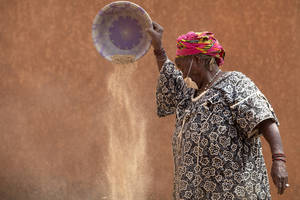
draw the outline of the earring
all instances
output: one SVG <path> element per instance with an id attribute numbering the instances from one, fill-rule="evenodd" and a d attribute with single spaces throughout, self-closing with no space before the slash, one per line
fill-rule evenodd
<path id="1" fill-rule="evenodd" d="M 211 59 L 209 63 L 209 70 L 212 71 L 213 69 L 212 70 L 214 62 L 215 61 L 214 58 L 211 58 Z"/>

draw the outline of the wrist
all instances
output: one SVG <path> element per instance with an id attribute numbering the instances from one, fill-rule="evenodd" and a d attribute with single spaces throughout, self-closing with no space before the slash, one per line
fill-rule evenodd
<path id="1" fill-rule="evenodd" d="M 161 46 L 163 45 L 156 45 L 158 46 L 153 46 L 154 51 L 158 51 L 163 50 L 165 49 Z"/>
<path id="2" fill-rule="evenodd" d="M 154 49 L 154 55 L 158 58 L 162 59 L 166 57 L 166 53 L 163 47 L 161 47 L 157 49 Z"/>

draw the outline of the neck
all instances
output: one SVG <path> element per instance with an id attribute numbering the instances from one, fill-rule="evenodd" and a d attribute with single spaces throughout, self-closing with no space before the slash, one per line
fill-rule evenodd
<path id="1" fill-rule="evenodd" d="M 216 77 L 214 76 L 218 73 L 219 69 L 220 68 L 215 68 L 211 71 L 207 70 L 205 70 L 205 72 L 198 76 L 193 79 L 196 83 L 199 89 L 199 90 L 203 90 L 207 85 L 211 84 Z"/>

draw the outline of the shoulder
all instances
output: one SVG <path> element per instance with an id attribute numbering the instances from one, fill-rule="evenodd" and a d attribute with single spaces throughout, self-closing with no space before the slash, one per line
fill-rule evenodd
<path id="1" fill-rule="evenodd" d="M 235 103 L 235 102 L 247 97 L 253 93 L 257 92 L 258 89 L 252 80 L 243 73 L 238 71 L 229 71 L 224 74 L 220 79 L 220 81 L 216 84 L 215 88 L 222 92 L 222 93 L 225 97 L 229 103 Z"/>
<path id="2" fill-rule="evenodd" d="M 215 86 L 216 88 L 221 89 L 225 89 L 225 90 L 230 88 L 234 88 L 245 84 L 254 84 L 253 81 L 244 74 L 242 72 L 234 71 L 228 71 L 223 74 L 217 82 Z M 232 91 L 228 91 L 226 92 L 230 92 Z"/>
<path id="3" fill-rule="evenodd" d="M 243 73 L 238 71 L 231 71 L 227 72 L 227 83 L 233 85 L 237 85 L 242 82 L 253 82 L 252 80 Z"/>

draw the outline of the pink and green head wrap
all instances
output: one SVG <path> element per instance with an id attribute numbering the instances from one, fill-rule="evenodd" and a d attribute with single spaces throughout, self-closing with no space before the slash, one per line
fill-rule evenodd
<path id="1" fill-rule="evenodd" d="M 176 57 L 191 55 L 200 54 L 200 53 L 206 55 L 214 57 L 218 65 L 223 65 L 224 62 L 225 52 L 223 48 L 219 43 L 217 39 L 215 38 L 213 33 L 205 31 L 206 32 L 193 32 L 191 31 L 186 34 L 182 35 L 177 38 L 177 46 Z"/>

